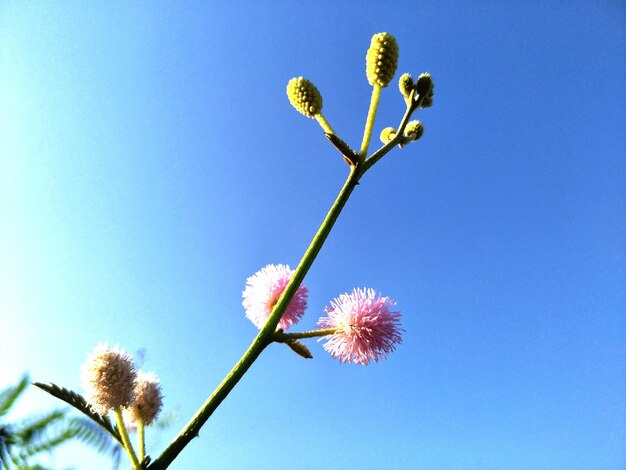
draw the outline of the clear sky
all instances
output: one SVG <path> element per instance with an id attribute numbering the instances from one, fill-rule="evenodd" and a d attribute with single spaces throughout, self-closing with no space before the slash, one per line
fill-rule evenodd
<path id="1" fill-rule="evenodd" d="M 436 83 L 435 106 L 417 113 L 426 130 L 422 140 L 389 154 L 362 180 L 305 281 L 310 291 L 309 307 L 300 329 L 310 329 L 332 298 L 355 287 L 372 287 L 394 298 L 403 314 L 404 341 L 387 361 L 365 367 L 336 362 L 314 341 L 309 342 L 315 360 L 305 361 L 278 344 L 271 347 L 257 361 L 172 469 L 552 469 L 626 469 L 626 5 L 621 1 L 526 2 L 267 2 L 1 2 L 0 16 L 0 388 L 15 382 L 27 370 L 33 379 L 79 389 L 79 368 L 87 353 L 103 339 L 132 351 L 146 350 L 144 366 L 161 377 L 167 409 L 177 411 L 180 419 L 154 439 L 148 453 L 157 454 L 185 423 L 241 355 L 257 331 L 244 315 L 240 300 L 246 278 L 268 263 L 286 263 L 295 267 L 344 180 L 348 169 L 314 122 L 298 114 L 288 103 L 284 88 L 291 77 L 303 75 L 314 82 L 323 95 L 325 116 L 347 142 L 358 148 L 371 91 L 365 76 L 364 55 L 374 32 L 394 33 L 400 46 L 399 73 L 431 72 Z M 383 92 L 375 132 L 398 123 L 405 107 L 394 83 Z M 53 461 L 57 468 L 107 468 L 107 461 L 71 445 Z M 52 408 L 57 402 L 31 389 L 21 412 Z"/>

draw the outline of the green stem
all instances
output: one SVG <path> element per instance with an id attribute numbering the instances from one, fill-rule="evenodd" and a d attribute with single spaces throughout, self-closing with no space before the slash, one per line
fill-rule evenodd
<path id="1" fill-rule="evenodd" d="M 332 128 L 321 112 L 314 116 L 317 121 L 324 131 L 331 134 L 335 134 L 334 130 Z"/>
<path id="2" fill-rule="evenodd" d="M 123 418 L 122 411 L 120 407 L 114 409 L 118 430 L 126 451 L 127 452 L 132 463 L 133 469 L 140 469 L 140 463 L 136 455 L 132 445 L 129 438 Z"/>
<path id="3" fill-rule="evenodd" d="M 373 87 L 370 104 L 366 121 L 361 148 L 359 154 L 360 157 L 364 158 L 367 153 L 368 148 L 371 140 L 372 132 L 382 88 L 378 85 L 374 85 Z"/>
<path id="4" fill-rule="evenodd" d="M 244 354 L 179 434 L 149 467 L 150 470 L 165 470 L 189 442 L 198 435 L 200 429 L 220 404 L 226 397 L 266 347 L 272 342 L 278 323 L 323 245 L 339 215 L 357 184 L 362 172 L 359 166 L 351 167 L 349 175 L 337 198 L 330 209 L 296 269 L 292 278 L 279 299 L 268 319 Z"/>
<path id="5" fill-rule="evenodd" d="M 409 103 L 397 130 L 394 138 L 386 144 L 380 148 L 368 158 L 365 161 L 363 167 L 363 173 L 367 172 L 372 166 L 394 147 L 399 143 L 403 135 L 405 129 L 413 112 L 421 106 L 424 96 L 420 96 L 417 100 L 414 101 L 415 91 L 412 91 L 408 99 Z"/>
<path id="6" fill-rule="evenodd" d="M 329 328 L 325 329 L 313 330 L 302 332 L 290 333 L 276 332 L 274 335 L 274 341 L 279 342 L 284 342 L 289 340 L 310 338 L 317 337 L 321 337 L 333 334 L 339 329 L 337 328 Z"/>
<path id="7" fill-rule="evenodd" d="M 146 452 L 145 451 L 145 429 L 144 424 L 142 419 L 139 419 L 137 426 L 138 447 L 139 453 L 139 459 L 141 463 L 144 460 Z"/>

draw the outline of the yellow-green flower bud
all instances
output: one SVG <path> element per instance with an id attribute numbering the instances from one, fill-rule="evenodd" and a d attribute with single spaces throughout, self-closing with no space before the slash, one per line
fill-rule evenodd
<path id="1" fill-rule="evenodd" d="M 431 75 L 428 73 L 424 73 L 419 76 L 415 86 L 416 86 L 416 90 L 420 97 L 422 96 L 426 96 L 430 95 L 434 87 Z"/>
<path id="2" fill-rule="evenodd" d="M 405 129 L 405 138 L 409 141 L 417 140 L 424 134 L 424 129 L 423 124 L 419 121 L 415 120 L 408 123 Z"/>
<path id="3" fill-rule="evenodd" d="M 388 33 L 377 33 L 371 38 L 371 43 L 366 55 L 366 71 L 368 82 L 373 86 L 377 85 L 384 88 L 388 86 L 396 72 L 398 61 L 399 51 L 397 43 L 394 37 Z"/>
<path id="4" fill-rule="evenodd" d="M 317 88 L 308 80 L 302 77 L 297 77 L 290 80 L 287 86 L 287 94 L 290 102 L 295 109 L 305 116 L 312 118 L 321 112 L 322 108 L 322 98 Z"/>
<path id="5" fill-rule="evenodd" d="M 396 134 L 396 130 L 392 127 L 388 127 L 384 129 L 383 129 L 380 135 L 380 139 L 383 144 L 387 144 L 388 143 L 394 138 Z"/>
<path id="6" fill-rule="evenodd" d="M 400 92 L 406 100 L 408 100 L 414 86 L 413 79 L 409 73 L 404 73 L 400 78 L 398 83 Z"/>

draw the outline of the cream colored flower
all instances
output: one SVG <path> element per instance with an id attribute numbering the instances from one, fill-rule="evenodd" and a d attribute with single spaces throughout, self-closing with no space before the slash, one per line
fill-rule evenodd
<path id="1" fill-rule="evenodd" d="M 128 409 L 132 422 L 136 423 L 140 421 L 146 426 L 150 425 L 158 415 L 162 407 L 162 395 L 159 378 L 154 373 L 139 371 L 137 375 L 135 390 L 135 400 Z"/>
<path id="2" fill-rule="evenodd" d="M 136 372 L 134 364 L 129 354 L 117 346 L 110 348 L 105 342 L 97 345 L 87 358 L 82 367 L 81 376 L 82 387 L 85 391 L 85 398 L 93 410 L 103 415 L 107 414 L 109 410 L 130 405 L 134 398 Z"/>

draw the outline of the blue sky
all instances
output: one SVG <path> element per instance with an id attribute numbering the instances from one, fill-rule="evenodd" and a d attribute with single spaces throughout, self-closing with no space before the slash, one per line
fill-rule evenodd
<path id="1" fill-rule="evenodd" d="M 324 97 L 324 116 L 353 148 L 360 144 L 371 89 L 365 77 L 364 58 L 372 34 L 385 30 L 395 35 L 400 47 L 399 73 L 431 72 L 436 83 L 435 106 L 415 114 L 426 126 L 423 139 L 387 156 L 363 178 L 305 281 L 311 295 L 301 330 L 313 327 L 330 299 L 355 287 L 372 287 L 394 298 L 403 314 L 404 342 L 386 362 L 365 367 L 337 363 L 315 341 L 309 343 L 316 359 L 307 362 L 277 344 L 265 352 L 171 469 L 626 469 L 626 309 L 626 8 L 622 2 L 318 2 L 305 6 L 284 2 L 106 2 L 5 2 L 0 5 L 0 356 L 0 388 L 16 381 L 22 373 L 79 390 L 79 366 L 95 344 L 106 339 L 131 351 L 146 349 L 144 367 L 161 376 L 167 407 L 181 416 L 171 428 L 159 432 L 147 451 L 156 455 L 179 430 L 237 360 L 257 331 L 244 315 L 240 297 L 246 278 L 268 263 L 296 265 L 346 177 L 347 168 L 315 124 L 291 109 L 284 91 L 289 78 L 303 75 L 314 82 Z M 374 133 L 397 124 L 405 108 L 394 83 L 383 92 Z M 53 460 L 57 468 L 107 468 L 105 459 L 70 445 Z M 31 389 L 19 412 L 49 409 L 58 403 Z"/>

